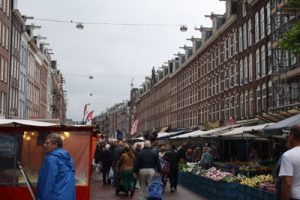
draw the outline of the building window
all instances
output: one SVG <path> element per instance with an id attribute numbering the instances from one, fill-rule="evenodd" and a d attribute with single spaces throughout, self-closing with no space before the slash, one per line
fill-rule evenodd
<path id="1" fill-rule="evenodd" d="M 236 120 L 237 116 L 237 112 L 238 102 L 237 104 L 238 100 L 237 102 L 238 95 L 235 95 L 234 98 L 234 108 L 233 106 L 234 110 L 234 117 Z"/>
<path id="2" fill-rule="evenodd" d="M 247 34 L 247 24 L 246 22 L 243 26 L 243 35 L 244 49 L 245 51 L 247 48 L 247 39 L 248 41 Z"/>
<path id="3" fill-rule="evenodd" d="M 272 59 L 272 51 L 271 42 L 268 42 L 267 46 L 268 44 L 267 55 L 268 53 L 267 57 L 268 56 L 267 62 L 268 60 L 267 64 L 268 62 L 267 67 L 268 65 L 268 74 L 270 75 L 272 72 L 272 65 L 271 67 Z"/>
<path id="4" fill-rule="evenodd" d="M 239 66 L 235 63 L 233 65 L 233 70 L 234 70 L 233 74 L 234 78 L 234 85 L 238 85 L 238 81 L 237 76 L 238 78 L 238 71 L 240 71 L 236 68 Z"/>
<path id="5" fill-rule="evenodd" d="M 260 51 L 258 48 L 256 51 L 256 79 L 260 78 L 261 74 L 260 59 Z"/>
<path id="6" fill-rule="evenodd" d="M 248 116 L 249 114 L 248 110 L 249 112 L 249 103 L 248 105 L 249 101 L 248 96 L 248 92 L 246 89 L 245 94 L 245 116 Z"/>
<path id="7" fill-rule="evenodd" d="M 252 72 L 253 74 L 252 61 L 252 54 L 249 54 L 249 81 L 250 83 L 253 79 L 253 75 Z"/>
<path id="8" fill-rule="evenodd" d="M 252 28 L 251 19 L 249 19 L 248 22 L 248 46 L 250 47 L 252 44 Z"/>
<path id="9" fill-rule="evenodd" d="M 247 9 L 246 4 L 246 0 L 244 0 L 242 6 L 242 10 L 243 16 L 244 18 L 247 14 L 247 10 L 245 9 Z"/>
<path id="10" fill-rule="evenodd" d="M 237 53 L 237 43 L 238 45 L 237 36 L 237 31 L 235 30 L 233 34 L 233 54 L 236 55 Z"/>
<path id="11" fill-rule="evenodd" d="M 239 52 L 242 52 L 243 50 L 243 38 L 242 27 L 239 27 Z"/>
<path id="12" fill-rule="evenodd" d="M 240 97 L 240 116 L 242 120 L 244 117 L 244 103 L 243 94 L 241 94 Z"/>
<path id="13" fill-rule="evenodd" d="M 262 111 L 265 112 L 267 111 L 267 95 L 266 84 L 263 84 L 262 89 Z"/>
<path id="14" fill-rule="evenodd" d="M 269 107 L 273 107 L 274 105 L 273 94 L 273 90 L 272 83 L 270 80 L 268 83 L 268 91 L 269 103 Z"/>
<path id="15" fill-rule="evenodd" d="M 254 96 L 253 91 L 251 88 L 249 95 L 249 100 L 250 98 L 249 103 L 249 114 L 251 118 L 253 115 L 253 94 Z"/>
<path id="16" fill-rule="evenodd" d="M 243 80 L 243 61 L 241 58 L 240 63 L 240 85 L 243 85 L 244 81 Z"/>
<path id="17" fill-rule="evenodd" d="M 231 39 L 232 35 L 229 35 L 228 40 L 228 46 L 227 44 L 228 50 L 228 58 L 231 58 L 232 56 L 233 51 L 231 50 L 233 49 L 232 40 L 231 41 L 232 37 Z"/>
<path id="18" fill-rule="evenodd" d="M 260 11 L 260 24 L 261 28 L 260 26 L 261 35 L 261 39 L 263 39 L 265 36 L 265 20 L 264 11 L 264 7 L 262 7 Z"/>
<path id="19" fill-rule="evenodd" d="M 259 14 L 257 11 L 255 14 L 255 42 L 256 44 L 259 40 Z"/>
<path id="20" fill-rule="evenodd" d="M 247 55 L 244 59 L 244 82 L 247 83 L 248 81 L 248 66 Z"/>
<path id="21" fill-rule="evenodd" d="M 266 7 L 267 15 L 267 34 L 268 36 L 271 32 L 271 13 L 270 6 L 270 2 L 268 2 Z"/>
<path id="22" fill-rule="evenodd" d="M 265 50 L 265 46 L 263 45 L 261 48 L 261 73 L 263 78 L 266 74 L 266 58 L 265 60 L 266 55 L 264 54 L 266 54 Z"/>
<path id="23" fill-rule="evenodd" d="M 297 56 L 296 58 L 295 54 L 291 53 L 291 65 L 295 65 L 297 62 Z"/>
<path id="24" fill-rule="evenodd" d="M 224 45 L 224 61 L 227 61 L 228 57 L 228 51 L 229 45 L 226 44 L 228 44 L 226 39 L 225 38 Z"/>
<path id="25" fill-rule="evenodd" d="M 256 92 L 256 97 L 257 101 L 256 110 L 258 115 L 260 115 L 262 112 L 262 101 L 261 97 L 262 98 L 260 86 L 258 86 Z"/>

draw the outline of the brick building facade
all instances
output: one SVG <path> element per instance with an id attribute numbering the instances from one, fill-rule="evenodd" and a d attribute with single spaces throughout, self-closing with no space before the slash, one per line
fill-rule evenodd
<path id="1" fill-rule="evenodd" d="M 179 54 L 168 66 L 170 74 L 165 76 L 162 80 L 151 86 L 151 80 L 147 78 L 140 90 L 140 96 L 136 103 L 137 109 L 136 115 L 140 120 L 139 133 L 168 126 L 175 128 L 203 127 L 208 129 L 238 121 L 256 118 L 260 118 L 266 121 L 277 121 L 291 114 L 284 115 L 278 114 L 278 110 L 273 109 L 274 105 L 279 106 L 283 104 L 280 100 L 281 91 L 277 89 L 274 83 L 279 70 L 274 67 L 277 61 L 274 41 L 280 38 L 274 38 L 274 18 L 272 14 L 272 6 L 273 2 L 266 0 L 257 1 L 253 0 L 226 0 L 226 11 L 224 15 L 211 14 L 212 27 L 202 27 L 198 29 L 201 33 L 202 38 L 192 38 L 193 47 L 185 48 L 185 54 Z M 293 104 L 300 102 L 300 92 L 299 81 L 294 82 L 299 79 L 299 57 L 285 51 L 286 60 L 294 67 L 284 71 L 285 83 L 285 88 L 289 88 L 289 93 L 293 98 Z M 297 106 L 291 107 L 285 102 L 283 110 L 298 108 Z M 164 123 L 158 123 L 162 118 L 169 119 Z"/>

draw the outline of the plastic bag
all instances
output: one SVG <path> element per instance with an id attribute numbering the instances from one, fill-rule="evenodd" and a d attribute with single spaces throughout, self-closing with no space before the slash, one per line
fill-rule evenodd
<path id="1" fill-rule="evenodd" d="M 112 166 L 109 171 L 108 178 L 109 179 L 113 179 L 114 172 L 113 171 Z"/>

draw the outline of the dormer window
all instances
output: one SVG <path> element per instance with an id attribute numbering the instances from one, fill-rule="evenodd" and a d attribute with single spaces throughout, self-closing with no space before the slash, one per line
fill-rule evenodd
<path id="1" fill-rule="evenodd" d="M 245 17 L 247 13 L 246 8 L 247 10 L 246 1 L 247 0 L 244 0 L 242 4 L 242 9 L 243 17 Z"/>

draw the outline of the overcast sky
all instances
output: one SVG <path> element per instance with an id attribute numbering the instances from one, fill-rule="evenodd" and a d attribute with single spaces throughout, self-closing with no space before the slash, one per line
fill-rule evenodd
<path id="1" fill-rule="evenodd" d="M 85 24 L 83 30 L 76 29 L 76 24 L 68 23 L 61 23 L 37 20 L 27 20 L 28 24 L 33 23 L 43 27 L 34 31 L 35 35 L 46 36 L 51 49 L 53 49 L 54 54 L 52 58 L 58 62 L 58 67 L 62 72 L 66 80 L 64 87 L 67 92 L 68 100 L 67 117 L 76 120 L 82 120 L 83 108 L 86 103 L 91 103 L 89 110 L 94 110 L 96 115 L 117 103 L 129 98 L 131 81 L 134 77 L 134 86 L 138 87 L 143 83 L 145 76 L 150 76 L 153 65 L 157 69 L 165 62 L 173 58 L 175 53 L 184 51 L 178 48 L 191 43 L 185 39 L 192 37 L 201 37 L 200 31 L 195 31 L 193 27 L 211 26 L 211 20 L 203 16 L 212 13 L 223 14 L 225 10 L 225 3 L 218 0 L 102 0 L 19 0 L 17 6 L 21 14 L 34 17 L 38 19 L 52 19 L 66 21 L 73 21 L 103 23 L 111 23 L 115 25 Z M 179 31 L 180 25 L 187 25 L 189 31 L 183 32 Z M 143 24 L 138 26 L 128 25 L 116 25 L 117 24 Z M 152 24 L 165 24 L 162 26 L 156 26 Z M 93 80 L 89 79 L 89 75 L 94 76 Z"/>

